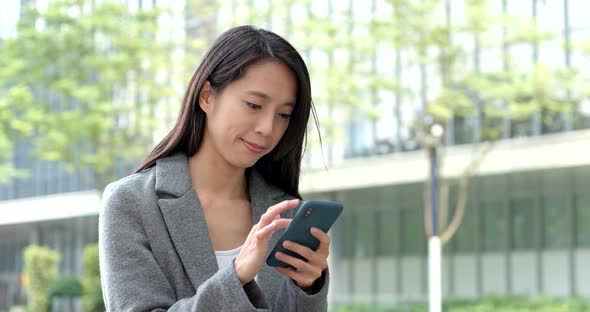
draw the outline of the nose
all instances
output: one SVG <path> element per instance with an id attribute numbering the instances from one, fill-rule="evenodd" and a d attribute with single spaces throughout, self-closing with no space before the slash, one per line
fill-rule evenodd
<path id="1" fill-rule="evenodd" d="M 268 113 L 266 114 L 260 114 L 259 118 L 257 118 L 255 131 L 260 134 L 264 136 L 270 136 L 272 135 L 275 124 L 276 118 L 274 118 L 274 113 Z"/>

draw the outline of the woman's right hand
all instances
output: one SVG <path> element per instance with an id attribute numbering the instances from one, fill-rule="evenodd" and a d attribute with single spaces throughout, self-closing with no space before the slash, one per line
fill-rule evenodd
<path id="1" fill-rule="evenodd" d="M 298 199 L 283 201 L 269 208 L 261 217 L 260 222 L 253 226 L 239 254 L 234 261 L 234 268 L 242 285 L 244 285 L 252 280 L 256 275 L 264 262 L 267 251 L 269 238 L 277 230 L 285 228 L 290 224 L 291 219 L 281 218 L 280 213 L 296 207 L 300 204 Z"/>

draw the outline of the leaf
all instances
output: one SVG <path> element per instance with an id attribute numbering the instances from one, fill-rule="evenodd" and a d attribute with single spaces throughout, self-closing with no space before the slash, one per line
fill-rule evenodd
<path id="1" fill-rule="evenodd" d="M 451 119 L 453 115 L 452 110 L 445 106 L 440 104 L 432 104 L 428 106 L 428 113 L 432 115 L 437 117 L 438 119 L 445 120 L 449 120 Z"/>

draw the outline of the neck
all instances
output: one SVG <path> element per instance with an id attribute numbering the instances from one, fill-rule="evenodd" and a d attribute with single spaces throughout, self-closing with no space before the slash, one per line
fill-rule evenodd
<path id="1" fill-rule="evenodd" d="M 213 147 L 207 144 L 205 137 L 200 148 L 194 155 L 189 158 L 189 168 L 192 180 L 193 186 L 198 190 L 199 196 L 230 199 L 240 199 L 247 198 L 247 183 L 244 168 L 237 168 L 231 165 L 215 152 Z"/>

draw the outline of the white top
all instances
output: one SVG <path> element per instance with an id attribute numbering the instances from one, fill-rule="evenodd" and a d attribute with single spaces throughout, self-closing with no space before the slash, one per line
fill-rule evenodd
<path id="1" fill-rule="evenodd" d="M 231 250 L 221 251 L 215 251 L 217 262 L 219 269 L 223 268 L 227 266 L 232 265 L 233 261 L 238 255 L 242 249 L 243 245 Z M 254 278 L 256 282 L 258 282 L 257 275 Z"/>
<path id="2" fill-rule="evenodd" d="M 221 251 L 215 251 L 215 253 L 217 260 L 218 267 L 221 269 L 232 264 L 233 260 L 237 257 L 240 252 L 240 251 L 243 246 L 240 246 L 236 248 L 231 250 Z"/>

